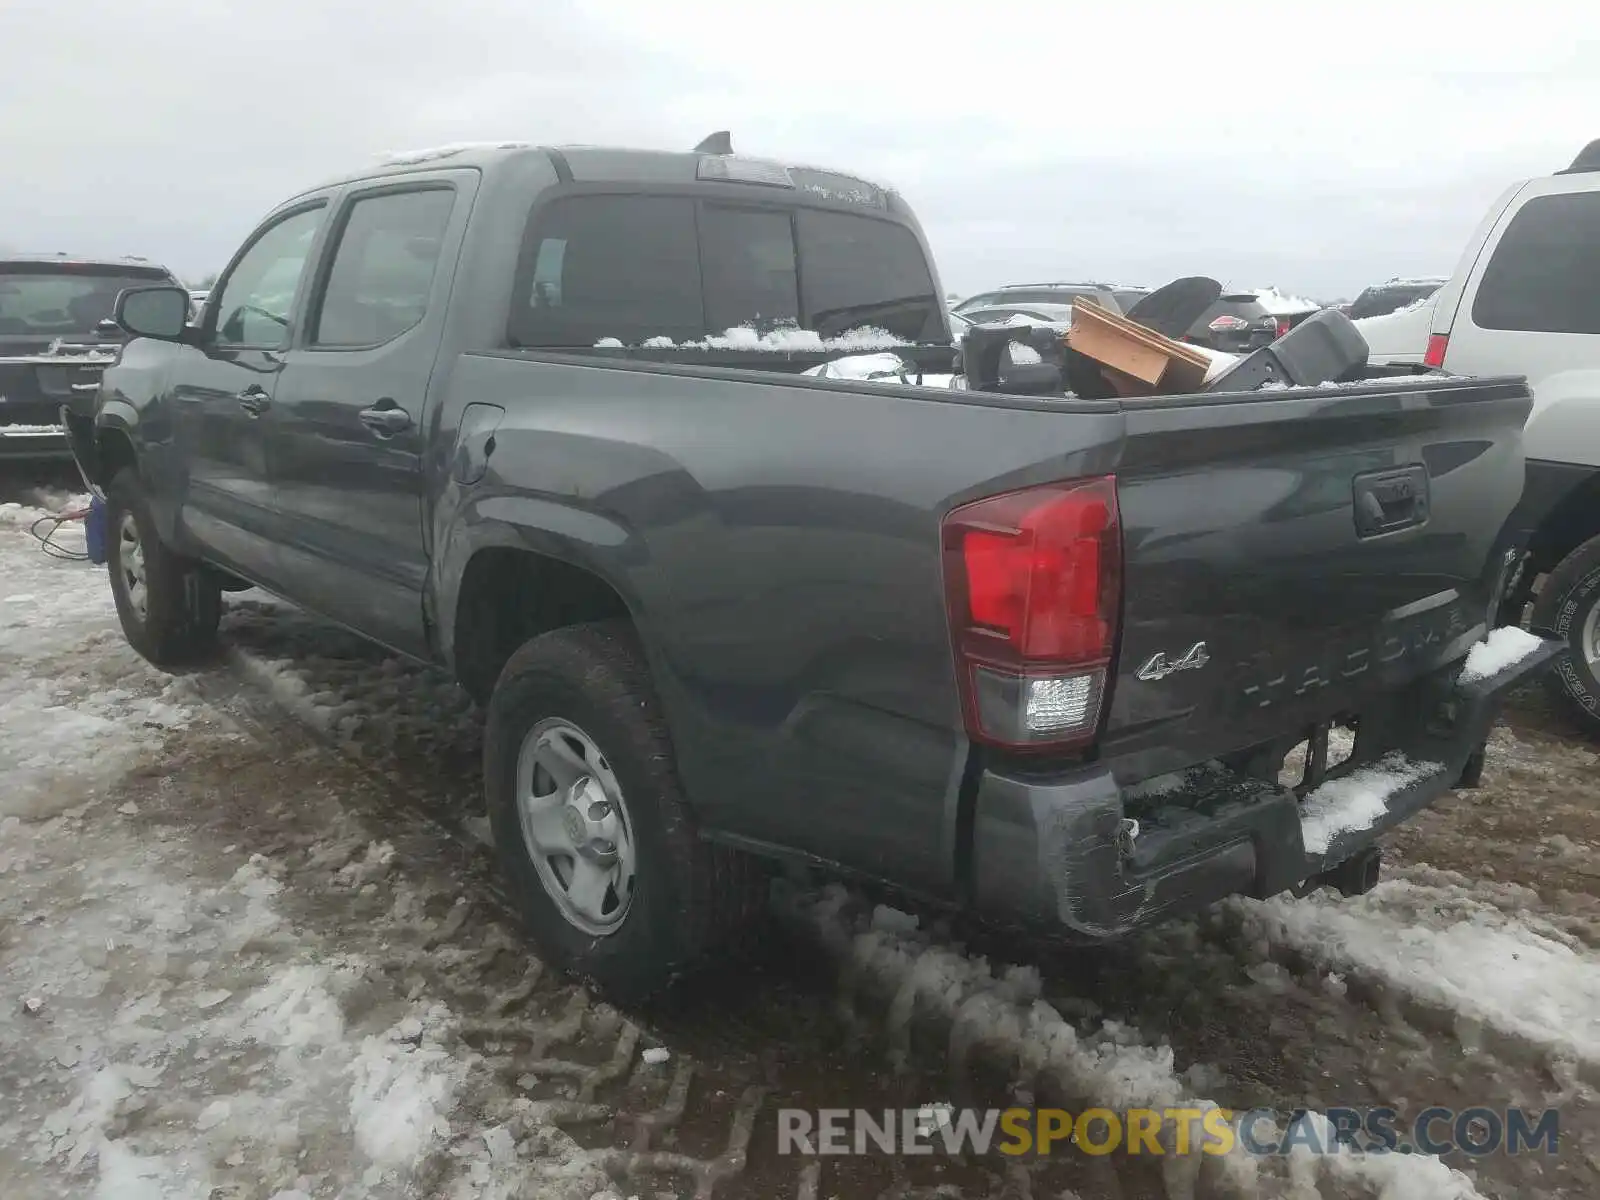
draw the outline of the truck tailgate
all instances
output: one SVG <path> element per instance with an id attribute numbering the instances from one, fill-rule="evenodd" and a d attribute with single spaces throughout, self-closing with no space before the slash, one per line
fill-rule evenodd
<path id="1" fill-rule="evenodd" d="M 1130 778 L 1143 778 L 1251 747 L 1360 710 L 1364 696 L 1391 691 L 1463 655 L 1486 631 L 1507 559 L 1502 530 L 1523 489 L 1522 426 L 1532 403 L 1524 380 L 1499 379 L 1260 393 L 1234 397 L 1180 397 L 1126 406 L 1127 436 L 1117 474 L 1124 543 L 1124 596 L 1117 670 L 1100 750 Z"/>

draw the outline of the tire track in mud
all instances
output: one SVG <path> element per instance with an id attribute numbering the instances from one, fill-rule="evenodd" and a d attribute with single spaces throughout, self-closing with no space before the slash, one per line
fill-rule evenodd
<path id="1" fill-rule="evenodd" d="M 942 1188 L 945 1195 L 1045 1195 L 1070 1187 L 1079 1196 L 1277 1195 L 1288 1183 L 1280 1163 L 1268 1163 L 1260 1179 L 1211 1167 L 1199 1178 L 1162 1173 L 1155 1162 L 1075 1156 L 1027 1166 L 849 1158 L 806 1165 L 775 1155 L 777 1107 L 911 1107 L 942 1099 L 999 1106 L 1045 1099 L 1014 1044 L 992 1034 L 1035 998 L 1050 1003 L 1076 1040 L 1115 1063 L 1150 1062 L 1137 1028 L 1162 1029 L 1178 1061 L 1193 1064 L 1179 1080 L 1169 1061 L 1152 1069 L 1157 1084 L 1238 1108 L 1386 1104 L 1412 1113 L 1432 1104 L 1580 1104 L 1579 1119 L 1592 1123 L 1589 1098 L 1574 1066 L 1417 1000 L 1381 978 L 1341 972 L 1270 933 L 1248 904 L 1223 907 L 1196 920 L 1164 926 L 1111 949 L 1055 951 L 940 922 L 936 939 L 1003 962 L 1039 964 L 1037 983 L 1016 996 L 978 987 L 953 1014 L 918 1002 L 905 959 L 940 946 L 925 939 L 875 964 L 842 912 L 862 902 L 850 896 L 818 925 L 815 898 L 788 908 L 787 930 L 719 965 L 639 1015 L 682 1055 L 669 1072 L 611 1078 L 598 1090 L 619 1106 L 607 1121 L 594 1110 L 562 1109 L 578 1142 L 605 1154 L 614 1169 L 647 1162 L 673 1175 L 684 1194 L 907 1196 Z M 288 609 L 245 602 L 227 616 L 236 667 L 336 744 L 473 861 L 473 893 L 495 898 L 499 971 L 531 959 L 473 830 L 478 798 L 477 720 L 465 698 L 431 672 L 405 664 Z M 1458 1162 L 1489 1195 L 1597 1195 L 1597 1160 L 1588 1142 L 1555 1164 L 1505 1158 Z M 516 1018 L 502 1021 L 484 1044 L 502 1081 L 525 1082 L 533 1049 Z M 584 1088 L 575 1062 L 567 1062 L 537 1089 L 536 1103 L 589 1103 L 565 1094 Z M 1105 1102 L 1106 1078 L 1080 1072 L 1053 1099 Z M 629 1159 L 660 1146 L 699 1162 L 741 1162 L 740 1172 L 710 1176 L 681 1158 Z M 1327 1177 L 1325 1195 L 1374 1195 L 1380 1181 Z M 1107 1020 L 1127 1026 L 1121 1043 L 1094 1040 Z M 858 910 L 851 919 L 880 944 L 894 945 Z M 974 1031 L 974 1013 L 989 1009 L 990 1037 Z M 562 985 L 542 979 L 533 991 L 555 996 Z M 615 1046 L 590 1048 L 593 1069 Z M 1452 1194 L 1445 1181 L 1418 1196 Z"/>

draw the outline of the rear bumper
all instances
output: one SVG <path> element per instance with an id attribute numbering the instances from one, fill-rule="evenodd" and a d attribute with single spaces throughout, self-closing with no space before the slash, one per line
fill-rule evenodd
<path id="1" fill-rule="evenodd" d="M 0 425 L 0 462 L 15 461 L 68 460 L 73 457 L 65 428 L 57 424 L 19 425 Z"/>
<path id="2" fill-rule="evenodd" d="M 1082 940 L 1106 940 L 1162 919 L 1189 913 L 1230 895 L 1271 896 L 1298 886 L 1338 865 L 1458 785 L 1483 746 L 1506 692 L 1544 666 L 1562 647 L 1547 639 L 1538 650 L 1492 677 L 1462 686 L 1453 682 L 1461 663 L 1384 702 L 1381 716 L 1364 725 L 1351 759 L 1327 775 L 1340 779 L 1394 752 L 1436 768 L 1385 796 L 1381 816 L 1309 849 L 1296 794 L 1286 788 L 1217 766 L 1194 769 L 1160 784 L 1125 789 L 1104 764 L 1049 777 L 986 770 L 979 783 L 973 825 L 973 899 L 980 913 L 995 920 L 1054 928 Z M 1139 821 L 1140 832 L 1130 843 L 1124 831 L 1126 818 Z"/>

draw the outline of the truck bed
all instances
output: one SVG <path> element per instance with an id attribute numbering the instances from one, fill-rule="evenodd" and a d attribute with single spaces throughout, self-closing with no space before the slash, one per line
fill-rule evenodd
<path id="1" fill-rule="evenodd" d="M 1075 770 L 1090 758 L 1126 785 L 1289 738 L 1439 671 L 1484 635 L 1499 564 L 1499 530 L 1521 490 L 1520 428 L 1531 398 L 1519 379 L 1463 380 L 1116 401 L 1084 401 L 912 387 L 603 356 L 510 351 L 465 355 L 450 381 L 442 421 L 450 429 L 468 401 L 504 407 L 487 473 L 437 531 L 442 575 L 457 574 L 497 522 L 559 525 L 567 553 L 615 578 L 650 647 L 686 783 L 713 835 L 749 845 L 784 848 L 939 894 L 954 890 L 977 776 L 1005 759 L 970 743 L 957 699 L 939 545 L 942 516 L 965 501 L 1041 482 L 1113 473 L 1122 510 L 1125 580 L 1120 642 L 1099 741 L 1088 753 L 1030 759 L 1027 771 Z M 1370 537 L 1356 530 L 1356 486 L 1420 471 L 1429 495 L 1425 520 Z M 1204 642 L 1206 666 L 1142 680 L 1138 672 L 1158 654 L 1173 662 Z"/>

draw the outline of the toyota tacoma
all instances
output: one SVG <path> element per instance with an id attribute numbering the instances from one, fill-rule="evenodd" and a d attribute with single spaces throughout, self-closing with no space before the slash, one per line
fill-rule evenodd
<path id="1" fill-rule="evenodd" d="M 760 910 L 767 870 L 782 862 L 868 880 L 996 922 L 1098 941 L 1235 894 L 1266 896 L 1332 881 L 1349 891 L 1371 886 L 1378 835 L 1454 787 L 1474 784 L 1500 697 L 1552 654 L 1547 641 L 1486 640 L 1512 556 L 1503 531 L 1524 485 L 1521 430 L 1531 399 L 1522 379 L 1353 377 L 1335 385 L 1097 400 L 803 374 L 839 354 L 886 349 L 949 373 L 952 353 L 940 284 L 918 224 L 898 192 L 845 173 L 743 157 L 712 143 L 681 153 L 504 144 L 416 153 L 300 193 L 270 214 L 235 254 L 196 324 L 178 286 L 125 290 L 116 317 L 135 338 L 105 375 L 92 413 L 68 415 L 79 467 L 108 503 L 109 581 L 128 640 L 157 665 L 197 659 L 215 644 L 222 592 L 258 585 L 407 656 L 440 664 L 486 707 L 485 785 L 498 856 L 546 957 L 623 995 L 660 986 Z"/>

